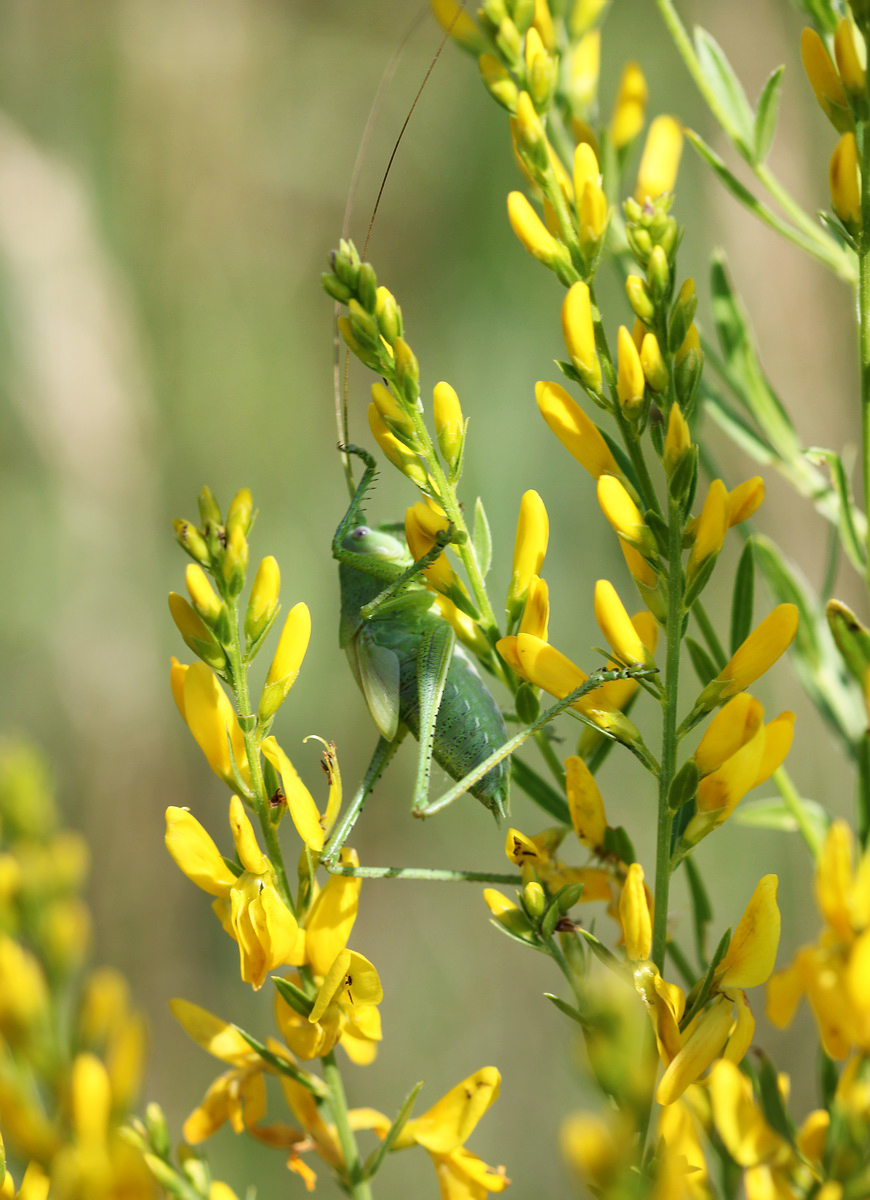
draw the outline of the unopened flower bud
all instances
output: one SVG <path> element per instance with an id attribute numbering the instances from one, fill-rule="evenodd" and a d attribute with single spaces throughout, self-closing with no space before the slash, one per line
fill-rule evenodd
<path id="1" fill-rule="evenodd" d="M 401 336 L 403 331 L 401 311 L 394 296 L 386 287 L 381 286 L 377 288 L 375 310 L 379 329 L 382 335 L 389 344 L 393 345 L 397 337 Z"/>
<path id="2" fill-rule="evenodd" d="M 256 642 L 266 629 L 277 611 L 280 585 L 280 567 L 274 556 L 267 556 L 261 562 L 254 579 L 245 618 L 245 634 L 249 644 Z"/>
<path id="3" fill-rule="evenodd" d="M 221 569 L 224 580 L 231 595 L 238 595 L 244 587 L 245 577 L 248 560 L 248 543 L 240 525 L 236 524 L 228 533 L 227 544 Z"/>
<path id="4" fill-rule="evenodd" d="M 460 461 L 464 437 L 465 424 L 459 399 L 457 394 L 450 384 L 442 381 L 435 385 L 433 396 L 433 411 L 436 436 L 441 454 L 450 471 L 454 472 Z"/>
<path id="5" fill-rule="evenodd" d="M 204 566 L 210 566 L 210 556 L 207 544 L 197 528 L 191 522 L 181 519 L 174 519 L 173 528 L 176 538 L 183 549 L 197 562 Z"/>

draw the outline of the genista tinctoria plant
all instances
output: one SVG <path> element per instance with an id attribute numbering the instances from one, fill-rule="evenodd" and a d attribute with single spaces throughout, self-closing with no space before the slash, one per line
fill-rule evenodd
<path id="1" fill-rule="evenodd" d="M 496 579 L 485 501 L 462 494 L 463 462 L 477 451 L 460 397 L 448 382 L 425 377 L 412 347 L 414 321 L 349 239 L 342 239 L 323 277 L 345 346 L 372 372 L 368 446 L 340 431 L 350 504 L 333 537 L 343 604 L 339 640 L 371 714 L 373 758 L 361 781 L 343 785 L 332 729 L 321 743 L 324 778 L 312 791 L 292 762 L 294 734 L 272 732 L 315 636 L 325 636 L 300 598 L 282 615 L 280 565 L 270 554 L 248 569 L 255 505 L 245 487 L 223 508 L 204 487 L 197 520 L 177 520 L 174 533 L 191 562 L 168 607 L 192 662 L 172 661 L 169 683 L 178 711 L 226 793 L 229 811 L 166 809 L 166 848 L 238 948 L 239 984 L 270 996 L 269 1022 L 251 1030 L 180 997 L 171 1008 L 183 1028 L 221 1067 L 184 1123 L 179 1150 L 157 1105 L 130 1119 L 141 1054 L 142 1028 L 119 977 L 100 971 L 85 982 L 71 1026 L 59 999 L 84 955 L 81 846 L 44 822 L 32 830 L 16 797 L 34 784 L 31 759 L 12 759 L 1 778 L 0 1126 L 17 1168 L 3 1179 L 3 1194 L 30 1200 L 168 1195 L 185 1200 L 235 1200 L 229 1185 L 213 1179 L 199 1147 L 224 1124 L 287 1162 L 287 1193 L 314 1190 L 327 1175 L 344 1195 L 369 1200 L 415 1147 L 427 1152 L 441 1200 L 481 1200 L 510 1186 L 510 1146 L 491 1167 L 465 1145 L 500 1091 L 499 1069 L 483 1065 L 419 1113 L 423 1052 L 390 1116 L 346 1103 L 344 1061 L 375 1070 L 385 987 L 354 927 L 367 879 L 486 883 L 468 913 L 511 939 L 518 969 L 542 979 L 569 1050 L 577 1043 L 599 1102 L 547 1129 L 528 1105 L 528 1139 L 557 1144 L 579 1194 L 611 1200 L 860 1200 L 870 1195 L 870 629 L 832 591 L 833 568 L 818 592 L 757 527 L 766 485 L 754 466 L 726 485 L 713 452 L 723 430 L 761 471 L 776 470 L 828 523 L 860 579 L 870 581 L 870 118 L 866 65 L 870 3 L 802 0 L 810 26 L 799 36 L 806 76 L 831 125 L 831 213 L 806 214 L 769 167 L 783 72 L 773 69 L 754 107 L 717 41 L 701 28 L 690 37 L 672 0 L 654 3 L 700 93 L 746 168 L 741 176 L 679 117 L 647 113 L 646 64 L 625 63 L 612 107 L 599 103 L 599 63 L 607 0 L 431 0 L 446 41 L 475 60 L 485 89 L 502 110 L 519 173 L 504 214 L 520 245 L 550 273 L 566 353 L 510 426 L 544 418 L 555 464 L 573 463 L 595 481 L 598 512 L 626 560 L 623 579 L 591 578 L 554 603 L 588 605 L 602 634 L 579 665 L 550 642 L 545 556 L 570 552 L 572 531 L 551 527 L 542 497 L 518 483 L 511 573 Z M 738 203 L 857 291 L 864 505 L 855 500 L 841 453 L 805 444 L 762 368 L 740 299 L 720 253 L 711 259 L 712 328 L 696 325 L 699 286 L 682 271 L 678 167 L 686 140 Z M 418 744 L 412 812 L 428 819 L 467 792 L 489 810 L 507 861 L 503 872 L 363 864 L 348 842 L 396 748 L 409 732 Z M 781 924 L 777 877 L 769 872 L 715 913 L 694 852 L 725 823 L 800 833 L 814 873 L 822 930 L 788 962 L 776 964 Z M 832 821 L 827 797 L 806 801 L 784 766 L 794 735 L 793 713 L 768 714 L 750 690 L 789 649 L 799 680 L 856 769 L 855 819 Z M 757 1011 L 786 1027 L 806 997 L 818 1031 L 820 1069 L 814 1106 L 792 1111 L 789 1082 L 756 1039 Z M 598 773 L 610 754 L 621 754 L 639 797 L 632 829 L 611 822 Z M 404 524 L 367 524 L 365 510 L 377 469 L 395 468 L 409 485 Z M 622 281 L 625 302 L 602 312 L 597 281 L 606 270 Z M 720 630 L 704 606 L 709 587 L 731 596 L 729 628 Z M 671 880 L 682 871 L 691 912 L 673 914 Z M 733 572 L 719 560 L 727 539 L 741 545 Z M 433 797 L 433 759 L 452 782 Z M 641 839 L 655 844 L 647 862 L 634 852 Z"/>

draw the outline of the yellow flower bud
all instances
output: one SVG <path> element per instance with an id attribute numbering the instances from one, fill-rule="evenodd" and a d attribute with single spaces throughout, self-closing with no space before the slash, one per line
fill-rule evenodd
<path id="1" fill-rule="evenodd" d="M 594 252 L 603 236 L 607 225 L 608 207 L 606 196 L 600 184 L 589 179 L 585 184 L 578 203 L 578 220 L 581 246 L 587 255 Z"/>
<path id="2" fill-rule="evenodd" d="M 484 85 L 496 101 L 511 112 L 515 111 L 519 91 L 509 72 L 499 60 L 493 54 L 485 53 L 479 56 L 478 62 L 482 80 Z"/>
<path id="3" fill-rule="evenodd" d="M 568 60 L 568 91 L 571 101 L 572 110 L 576 113 L 586 113 L 593 105 L 597 94 L 600 68 L 600 55 L 601 35 L 598 29 L 589 32 L 580 38 L 572 47 Z"/>
<path id="4" fill-rule="evenodd" d="M 542 121 L 536 110 L 528 92 L 520 91 L 517 101 L 514 129 L 518 151 L 525 159 L 531 170 L 536 173 L 545 169 L 548 159 L 548 142 Z"/>
<path id="5" fill-rule="evenodd" d="M 387 429 L 404 443 L 409 442 L 413 443 L 416 439 L 413 421 L 404 407 L 388 389 L 381 382 L 374 382 L 371 388 L 372 401 Z"/>
<path id="6" fill-rule="evenodd" d="M 227 526 L 228 536 L 222 567 L 222 574 L 225 582 L 231 594 L 236 595 L 243 589 L 248 560 L 249 546 L 243 529 L 244 519 L 242 518 L 235 524 Z"/>
<path id="7" fill-rule="evenodd" d="M 552 53 L 556 48 L 556 36 L 552 18 L 547 0 L 535 0 L 535 12 L 533 24 L 547 50 Z"/>
<path id="8" fill-rule="evenodd" d="M 687 355 L 692 351 L 700 351 L 700 337 L 695 322 L 691 323 L 681 344 L 675 355 L 676 364 L 680 364 Z"/>
<path id="9" fill-rule="evenodd" d="M 443 459 L 451 471 L 455 469 L 460 459 L 464 436 L 465 424 L 458 395 L 451 385 L 442 381 L 435 385 L 433 396 L 434 406 L 434 422 L 437 440 Z"/>
<path id="10" fill-rule="evenodd" d="M 554 382 L 537 382 L 536 387 L 536 398 L 541 414 L 551 430 L 574 458 L 596 479 L 605 473 L 616 475 L 622 474 L 606 441 L 596 426 L 562 386 Z"/>
<path id="11" fill-rule="evenodd" d="M 379 286 L 376 290 L 375 312 L 380 333 L 391 346 L 402 333 L 402 322 L 400 309 L 394 296 L 385 286 Z"/>
<path id="12" fill-rule="evenodd" d="M 596 619 L 601 630 L 621 664 L 628 666 L 639 664 L 651 665 L 653 660 L 631 621 L 613 585 L 608 580 L 598 580 L 595 588 L 594 607 Z"/>
<path id="13" fill-rule="evenodd" d="M 252 494 L 249 488 L 242 488 L 235 494 L 230 503 L 227 513 L 226 528 L 231 533 L 237 526 L 243 534 L 247 534 L 251 523 L 253 512 L 253 505 Z"/>
<path id="14" fill-rule="evenodd" d="M 644 874 L 642 866 L 638 863 L 632 863 L 629 868 L 619 903 L 619 914 L 627 957 L 633 961 L 645 961 L 649 959 L 652 945 L 652 920 L 644 882 Z"/>
<path id="15" fill-rule="evenodd" d="M 245 631 L 248 642 L 252 643 L 260 636 L 274 616 L 278 603 L 280 584 L 280 568 L 274 556 L 267 556 L 261 562 L 254 579 L 245 619 Z"/>
<path id="16" fill-rule="evenodd" d="M 861 225 L 861 187 L 856 140 L 853 132 L 847 132 L 841 136 L 831 156 L 829 167 L 829 183 L 833 208 L 836 214 L 850 232 L 857 232 Z"/>
<path id="17" fill-rule="evenodd" d="M 677 403 L 673 403 L 670 411 L 664 449 L 664 460 L 665 468 L 669 476 L 673 475 L 680 461 L 691 446 L 691 438 L 688 425 Z"/>
<path id="18" fill-rule="evenodd" d="M 474 54 L 480 54 L 485 47 L 485 41 L 470 12 L 454 0 L 429 0 L 434 15 L 443 29 L 455 41 Z"/>
<path id="19" fill-rule="evenodd" d="M 599 478 L 597 492 L 598 500 L 604 515 L 621 538 L 640 551 L 646 557 L 654 557 L 656 549 L 655 541 L 651 532 L 646 525 L 639 510 L 621 482 L 613 476 L 603 475 Z"/>
<path id="20" fill-rule="evenodd" d="M 627 145 L 637 136 L 643 126 L 648 95 L 648 90 L 644 74 L 637 62 L 628 62 L 623 68 L 620 78 L 610 128 L 612 144 L 617 151 Z"/>
<path id="21" fill-rule="evenodd" d="M 373 401 L 368 407 L 368 414 L 370 429 L 379 446 L 388 459 L 407 477 L 419 487 L 426 487 L 428 483 L 427 473 L 416 455 L 399 441 L 388 429 Z"/>
<path id="22" fill-rule="evenodd" d="M 780 934 L 781 918 L 776 901 L 778 882 L 776 874 L 768 874 L 761 879 L 731 939 L 728 950 L 716 970 L 715 978 L 718 988 L 746 988 L 760 985 L 770 977 L 774 967 Z"/>
<path id="23" fill-rule="evenodd" d="M 186 585 L 194 607 L 203 620 L 211 625 L 215 623 L 223 611 L 222 603 L 212 588 L 204 571 L 197 564 L 189 564 L 186 569 L 185 576 Z"/>
<path id="24" fill-rule="evenodd" d="M 515 608 L 526 598 L 532 577 L 540 574 L 547 548 L 549 528 L 547 512 L 542 499 L 535 490 L 527 490 L 522 497 L 515 541 L 511 582 L 508 591 L 507 603 L 509 610 Z"/>
<path id="25" fill-rule="evenodd" d="M 168 599 L 171 616 L 185 642 L 194 653 L 210 666 L 217 670 L 223 670 L 226 664 L 226 655 L 214 635 L 190 604 L 179 594 L 171 592 Z"/>
<path id="26" fill-rule="evenodd" d="M 638 173 L 634 196 L 637 201 L 642 204 L 674 189 L 682 150 L 683 136 L 681 125 L 671 116 L 659 116 L 652 123 L 649 129 Z"/>
<path id="27" fill-rule="evenodd" d="M 507 203 L 508 215 L 513 231 L 525 248 L 532 256 L 551 268 L 568 263 L 569 259 L 566 251 L 548 231 L 524 194 L 514 191 L 509 194 Z"/>
<path id="28" fill-rule="evenodd" d="M 575 150 L 573 169 L 573 183 L 575 195 L 578 199 L 582 196 L 585 185 L 591 181 L 600 185 L 601 179 L 600 167 L 593 147 L 588 143 L 579 143 Z"/>
<path id="29" fill-rule="evenodd" d="M 534 920 L 540 920 L 546 909 L 546 894 L 541 884 L 536 881 L 531 881 L 524 885 L 522 893 L 523 904 L 528 915 Z"/>
<path id="30" fill-rule="evenodd" d="M 836 129 L 841 133 L 854 128 L 854 121 L 842 83 L 823 40 L 814 29 L 808 27 L 803 30 L 801 37 L 801 56 L 805 72 L 820 106 Z"/>
<path id="31" fill-rule="evenodd" d="M 655 392 L 663 392 L 667 387 L 669 379 L 667 368 L 656 337 L 653 333 L 645 333 L 640 349 L 640 360 L 645 378 L 650 388 Z"/>
<path id="32" fill-rule="evenodd" d="M 206 542 L 199 530 L 191 522 L 176 518 L 173 522 L 173 530 L 180 545 L 194 560 L 207 567 L 210 563 L 210 556 Z"/>
<path id="33" fill-rule="evenodd" d="M 231 787 L 237 786 L 233 769 L 233 758 L 244 783 L 250 783 L 249 772 L 243 735 L 231 703 L 214 673 L 203 662 L 184 667 L 173 658 L 170 678 L 174 698 L 181 714 L 213 771 Z"/>
<path id="34" fill-rule="evenodd" d="M 620 326 L 617 339 L 617 394 L 624 410 L 629 414 L 644 400 L 645 378 L 639 354 L 629 331 L 626 326 Z"/>
<path id="35" fill-rule="evenodd" d="M 311 619 L 309 609 L 303 601 L 291 608 L 286 619 L 273 660 L 270 666 L 260 702 L 259 714 L 261 721 L 271 718 L 283 702 L 297 677 L 308 646 L 311 630 Z"/>
<path id="36" fill-rule="evenodd" d="M 600 392 L 602 379 L 601 368 L 596 349 L 595 332 L 592 314 L 590 291 L 586 283 L 578 282 L 570 286 L 563 303 L 561 313 L 562 329 L 567 351 L 585 386 L 595 392 Z"/>
<path id="37" fill-rule="evenodd" d="M 418 502 L 406 510 L 405 523 L 405 535 L 408 546 L 415 560 L 421 559 L 434 547 L 437 534 L 446 530 L 449 524 L 443 514 L 436 513 L 424 503 Z M 460 582 L 448 560 L 444 551 L 424 570 L 424 574 L 429 583 L 439 592 L 446 593 L 459 586 Z"/>
<path id="38" fill-rule="evenodd" d="M 866 86 L 866 73 L 856 41 L 856 31 L 850 16 L 843 16 L 837 24 L 834 40 L 835 57 L 839 74 L 847 92 L 857 97 L 863 96 Z"/>

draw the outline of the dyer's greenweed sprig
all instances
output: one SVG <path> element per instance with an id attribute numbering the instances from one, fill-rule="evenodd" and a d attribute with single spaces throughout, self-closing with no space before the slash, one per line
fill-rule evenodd
<path id="1" fill-rule="evenodd" d="M 336 872 L 321 886 L 315 876 L 320 857 L 342 809 L 341 777 L 334 745 L 323 741 L 322 763 L 329 785 L 323 813 L 270 729 L 299 673 L 311 634 L 310 612 L 302 601 L 289 609 L 258 700 L 253 698 L 248 673 L 280 613 L 280 569 L 271 555 L 260 562 L 242 619 L 241 597 L 246 583 L 249 532 L 255 516 L 250 492 L 245 488 L 232 499 L 224 518 L 209 488 L 200 494 L 200 526 L 177 520 L 175 534 L 194 562 L 185 573 L 190 602 L 171 592 L 170 609 L 181 636 L 201 661 L 185 666 L 173 660 L 170 680 L 177 707 L 214 772 L 232 792 L 228 814 L 236 858 L 224 857 L 202 823 L 188 810 L 171 806 L 166 813 L 166 847 L 182 871 L 213 899 L 212 907 L 227 934 L 238 944 L 241 979 L 258 991 L 270 977 L 275 989 L 274 1014 L 278 1035 L 261 1040 L 187 1000 L 173 1000 L 172 1011 L 189 1036 L 226 1066 L 184 1124 L 186 1142 L 197 1146 L 225 1124 L 287 1154 L 287 1166 L 312 1190 L 317 1176 L 304 1154 L 317 1154 L 347 1194 L 365 1200 L 388 1152 L 419 1145 L 429 1150 L 439 1179 L 450 1181 L 456 1195 L 500 1191 L 509 1183 L 502 1170 L 489 1167 L 464 1147 L 476 1123 L 497 1096 L 501 1076 L 494 1068 L 484 1068 L 456 1087 L 422 1117 L 410 1118 L 420 1084 L 412 1090 L 393 1121 L 372 1109 L 348 1110 L 337 1054 L 339 1048 L 357 1065 L 373 1063 L 382 1034 L 379 1007 L 384 992 L 375 965 L 348 944 L 356 921 L 362 879 L 342 873 L 360 867 L 351 848 L 341 848 Z M 301 842 L 297 891 L 292 894 L 278 831 L 287 812 Z M 461 453 L 463 431 L 449 396 L 442 402 L 441 441 Z M 278 1079 L 290 1120 L 282 1122 L 267 1112 L 266 1075 Z M 373 1130 L 381 1143 L 363 1160 L 355 1134 Z M 386 445 L 402 444 L 379 420 L 373 404 L 374 426 Z M 438 575 L 447 594 L 461 595 L 453 582 Z M 401 318 L 394 304 L 386 320 L 400 329 Z M 414 371 L 409 350 L 404 356 L 406 382 Z M 249 812 L 254 816 L 267 852 L 262 851 Z M 320 1075 L 306 1066 L 318 1058 Z"/>

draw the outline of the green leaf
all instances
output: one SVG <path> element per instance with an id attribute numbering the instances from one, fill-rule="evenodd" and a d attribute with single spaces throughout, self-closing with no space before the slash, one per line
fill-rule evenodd
<path id="1" fill-rule="evenodd" d="M 716 666 L 706 649 L 691 637 L 687 636 L 684 641 L 689 652 L 691 661 L 702 687 L 706 687 L 718 674 Z"/>
<path id="2" fill-rule="evenodd" d="M 512 782 L 526 792 L 535 803 L 551 816 L 561 823 L 567 825 L 571 824 L 569 809 L 565 798 L 545 779 L 519 757 L 512 759 Z"/>
<path id="3" fill-rule="evenodd" d="M 283 999 L 298 1013 L 307 1018 L 313 1008 L 313 1000 L 300 988 L 287 979 L 281 976 L 271 976 L 272 980 Z"/>
<path id="4" fill-rule="evenodd" d="M 544 997 L 550 1001 L 558 1010 L 580 1025 L 584 1026 L 584 1020 L 578 1009 L 551 993 L 544 993 Z"/>
<path id="5" fill-rule="evenodd" d="M 781 65 L 772 71 L 765 83 L 759 98 L 755 116 L 753 146 L 753 159 L 756 164 L 762 163 L 767 156 L 775 133 L 785 67 Z"/>
<path id="6" fill-rule="evenodd" d="M 753 623 L 754 581 L 755 567 L 754 563 L 753 542 L 751 538 L 746 543 L 738 563 L 732 596 L 731 623 L 730 635 L 731 639 L 731 654 L 735 653 L 751 631 Z"/>
<path id="7" fill-rule="evenodd" d="M 833 485 L 839 501 L 839 519 L 838 526 L 846 553 L 857 570 L 863 574 L 865 569 L 865 552 L 856 527 L 855 518 L 856 507 L 850 484 L 840 456 L 833 451 L 818 447 L 811 447 L 806 452 L 810 459 L 814 457 L 826 463 L 830 472 Z"/>
<path id="8" fill-rule="evenodd" d="M 786 1140 L 794 1146 L 794 1127 L 785 1107 L 779 1083 L 778 1073 L 773 1063 L 763 1050 L 758 1050 L 755 1058 L 760 1106 L 767 1123 Z"/>
<path id="9" fill-rule="evenodd" d="M 280 1073 L 287 1075 L 316 1096 L 322 1099 L 328 1097 L 328 1091 L 320 1079 L 299 1069 L 280 1055 L 273 1053 L 265 1045 L 241 1028 L 234 1026 L 242 1037 L 261 1058 Z"/>
<path id="10" fill-rule="evenodd" d="M 694 39 L 697 56 L 707 84 L 715 98 L 718 109 L 717 114 L 725 130 L 746 157 L 751 158 L 753 141 L 754 121 L 752 110 L 742 85 L 722 49 L 710 33 L 697 26 Z"/>
<path id="11" fill-rule="evenodd" d="M 776 796 L 744 801 L 738 806 L 733 815 L 733 819 L 745 827 L 766 829 L 782 832 L 799 832 L 799 824 L 781 797 Z M 816 834 L 820 845 L 824 840 L 832 817 L 818 802 L 801 797 L 801 806 Z"/>
<path id="12" fill-rule="evenodd" d="M 726 403 L 722 397 L 705 387 L 702 394 L 702 402 L 717 424 L 730 438 L 736 446 L 761 465 L 769 465 L 777 458 L 770 446 Z"/>
<path id="13" fill-rule="evenodd" d="M 363 1178 L 367 1180 L 372 1178 L 376 1175 L 382 1164 L 408 1120 L 417 1097 L 423 1086 L 422 1080 L 414 1086 L 405 1098 L 384 1139 L 378 1147 L 372 1152 L 363 1169 Z"/>
<path id="14" fill-rule="evenodd" d="M 491 530 L 481 497 L 477 497 L 475 504 L 472 537 L 472 544 L 482 576 L 486 577 L 490 569 L 492 558 L 492 543 Z"/>
<path id="15" fill-rule="evenodd" d="M 703 963 L 706 958 L 706 930 L 713 917 L 713 910 L 701 875 L 692 858 L 688 856 L 684 861 L 688 879 L 692 904 L 693 918 L 696 952 L 699 962 Z"/>
<path id="16" fill-rule="evenodd" d="M 777 455 L 786 463 L 802 458 L 801 446 L 788 414 L 766 377 L 760 363 L 746 314 L 728 276 L 723 255 L 717 254 L 712 258 L 711 279 L 714 320 L 728 371 L 728 382 L 741 402 L 760 428 Z"/>

